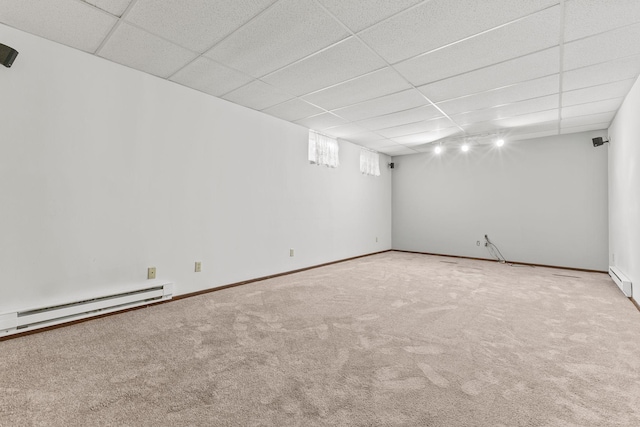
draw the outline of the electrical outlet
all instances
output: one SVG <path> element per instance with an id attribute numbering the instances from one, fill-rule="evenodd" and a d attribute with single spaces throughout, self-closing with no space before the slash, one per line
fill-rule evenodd
<path id="1" fill-rule="evenodd" d="M 290 250 L 290 257 L 294 257 L 294 250 L 292 247 Z"/>
<path id="2" fill-rule="evenodd" d="M 155 279 L 156 277 L 156 268 L 154 267 L 149 267 L 148 270 L 148 274 L 147 278 L 150 279 Z"/>
<path id="3" fill-rule="evenodd" d="M 195 272 L 201 272 L 201 262 L 195 262 Z"/>
<path id="4" fill-rule="evenodd" d="M 375 241 L 378 242 L 378 237 L 376 237 Z"/>

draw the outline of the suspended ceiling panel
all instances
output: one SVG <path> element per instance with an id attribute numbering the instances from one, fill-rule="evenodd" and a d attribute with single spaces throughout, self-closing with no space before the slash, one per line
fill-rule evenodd
<path id="1" fill-rule="evenodd" d="M 318 114 L 322 114 L 323 110 L 303 100 L 295 98 L 273 106 L 263 110 L 262 111 L 266 113 L 289 121 L 294 121 Z"/>
<path id="2" fill-rule="evenodd" d="M 303 96 L 304 99 L 325 109 L 329 110 L 356 104 L 365 101 L 405 90 L 412 86 L 391 67 L 386 67 L 375 71 Z"/>
<path id="3" fill-rule="evenodd" d="M 248 22 L 273 4 L 276 0 L 190 0 L 186 2 L 182 0 L 132 0 L 132 6 L 126 16 L 126 21 L 136 25 L 142 29 L 173 42 L 188 49 L 198 52 L 204 52 Z M 59 3 L 66 2 L 61 0 L 52 0 Z"/>
<path id="4" fill-rule="evenodd" d="M 399 72 L 415 85 L 421 85 L 461 74 L 552 47 L 558 44 L 558 32 L 560 25 L 559 5 L 530 16 L 476 36 L 413 58 L 395 65 Z"/>
<path id="5" fill-rule="evenodd" d="M 322 8 L 313 0 L 282 0 L 213 47 L 206 55 L 217 61 L 256 77 L 260 77 L 300 60 L 349 36 L 349 32 L 339 23 L 323 12 Z M 287 28 L 286 32 L 281 31 L 281 28 Z"/>
<path id="6" fill-rule="evenodd" d="M 547 95 L 557 94 L 559 85 L 559 74 L 554 74 L 545 77 L 494 89 L 479 93 L 465 96 L 438 103 L 438 107 L 447 114 L 452 115 L 512 103 Z"/>
<path id="7" fill-rule="evenodd" d="M 329 14 L 342 23 L 352 31 L 357 32 L 369 27 L 411 7 L 422 2 L 421 0 L 395 0 L 391 1 L 385 0 L 353 0 L 349 1 L 339 0 L 320 0 L 319 3 L 323 5 Z"/>
<path id="8" fill-rule="evenodd" d="M 225 95 L 223 98 L 235 103 L 241 104 L 257 110 L 265 109 L 287 101 L 293 98 L 291 95 L 270 84 L 256 80 Z"/>
<path id="9" fill-rule="evenodd" d="M 390 63 L 394 63 L 480 34 L 558 3 L 550 0 L 517 0 L 499 1 L 455 0 L 432 0 L 422 2 L 416 7 L 404 13 L 396 15 L 381 23 L 362 32 L 362 39 Z"/>
<path id="10" fill-rule="evenodd" d="M 618 98 L 623 98 L 629 91 L 635 81 L 634 78 L 620 81 L 569 91 L 563 93 L 562 102 L 562 106 L 564 107 L 581 104 L 586 104 L 607 99 Z"/>
<path id="11" fill-rule="evenodd" d="M 107 37 L 118 21 L 117 17 L 107 13 L 86 3 L 75 1 L 61 1 L 17 0 L 5 1 L 0 2 L 0 22 L 33 34 L 91 53 L 95 52 Z"/>
<path id="12" fill-rule="evenodd" d="M 1 0 L 0 23 L 20 29 L 211 95 L 392 155 L 404 155 L 428 150 L 433 143 L 488 140 L 497 136 L 520 138 L 607 128 L 640 71 L 640 2 L 636 0 L 409 0 L 162 0 Z M 16 46 L 23 56 L 30 54 Z"/>
<path id="13" fill-rule="evenodd" d="M 358 121 L 359 124 L 366 128 L 376 131 L 380 130 L 418 122 L 439 117 L 443 117 L 449 126 L 451 126 L 451 121 L 442 114 L 441 110 L 432 105 L 423 105 L 423 106 L 395 112 Z"/>
<path id="14" fill-rule="evenodd" d="M 131 1 L 132 0 L 86 0 L 86 2 L 115 16 L 119 17 L 125 12 Z"/>
<path id="15" fill-rule="evenodd" d="M 220 96 L 247 84 L 253 80 L 250 76 L 201 56 L 178 71 L 170 79 L 173 81 L 200 91 L 216 96 Z"/>
<path id="16" fill-rule="evenodd" d="M 161 77 L 168 78 L 181 69 L 187 63 L 195 59 L 197 54 L 171 42 L 126 23 L 122 23 L 114 34 L 107 41 L 101 50 L 99 55 L 118 63 Z"/>

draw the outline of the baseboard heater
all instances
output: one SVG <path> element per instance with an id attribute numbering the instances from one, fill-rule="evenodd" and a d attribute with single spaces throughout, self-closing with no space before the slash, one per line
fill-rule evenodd
<path id="1" fill-rule="evenodd" d="M 618 268 L 614 266 L 609 266 L 609 275 L 617 285 L 627 297 L 632 297 L 632 283 Z"/>
<path id="2" fill-rule="evenodd" d="M 0 314 L 0 337 L 51 326 L 135 307 L 164 301 L 172 298 L 173 290 L 173 283 L 147 285 L 133 290 L 129 289 L 123 292 L 106 295 L 45 307 L 32 308 L 19 311 Z"/>

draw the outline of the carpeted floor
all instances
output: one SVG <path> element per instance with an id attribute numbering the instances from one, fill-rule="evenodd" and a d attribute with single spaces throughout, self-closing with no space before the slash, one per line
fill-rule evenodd
<path id="1" fill-rule="evenodd" d="M 545 268 L 515 267 L 491 262 L 389 252 L 199 296 L 0 343 L 0 426 L 505 426 L 640 426 L 640 314 L 606 275 Z"/>

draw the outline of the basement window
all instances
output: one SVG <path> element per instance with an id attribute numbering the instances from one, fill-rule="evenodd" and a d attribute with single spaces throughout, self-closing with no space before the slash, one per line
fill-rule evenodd
<path id="1" fill-rule="evenodd" d="M 322 165 L 335 168 L 339 166 L 339 147 L 336 139 L 319 133 L 314 131 L 309 131 L 309 140 L 308 159 L 311 164 Z"/>
<path id="2" fill-rule="evenodd" d="M 378 153 L 362 148 L 360 154 L 360 172 L 366 175 L 380 176 L 379 155 Z"/>

